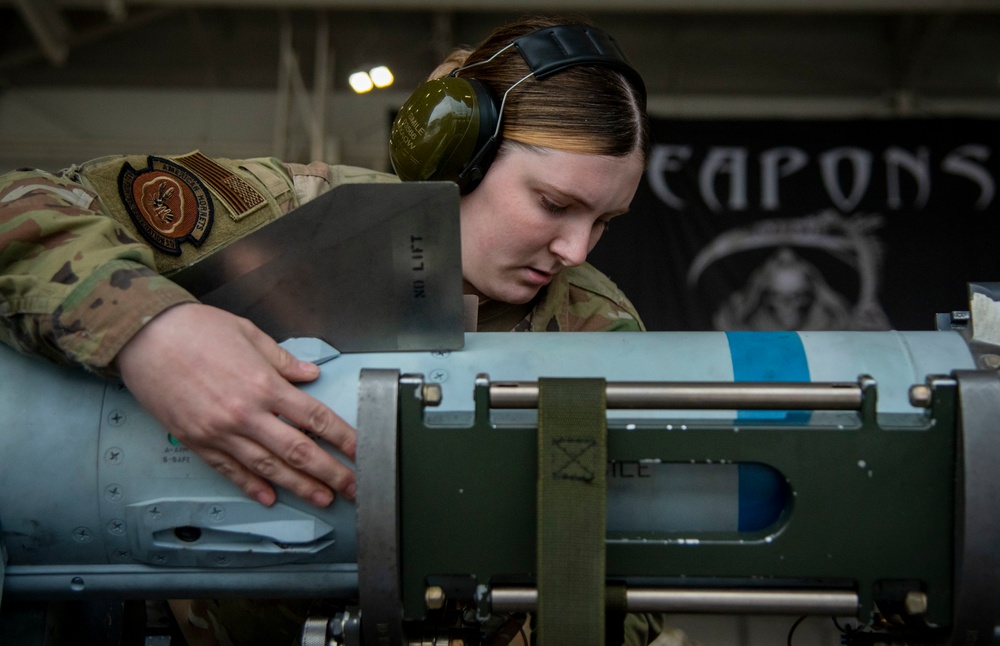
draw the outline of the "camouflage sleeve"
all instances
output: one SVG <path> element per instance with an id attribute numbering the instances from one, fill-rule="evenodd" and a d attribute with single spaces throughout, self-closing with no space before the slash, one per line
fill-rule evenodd
<path id="1" fill-rule="evenodd" d="M 268 161 L 272 167 L 279 164 L 290 177 L 295 191 L 295 206 L 303 204 L 339 185 L 349 183 L 396 183 L 400 181 L 395 175 L 358 167 L 343 165 L 331 165 L 320 162 L 307 164 L 280 162 L 274 158 Z"/>
<path id="2" fill-rule="evenodd" d="M 80 365 L 96 373 L 114 375 L 113 360 L 127 341 L 151 318 L 174 304 L 196 301 L 191 295 L 155 271 L 152 250 L 129 235 L 115 220 L 101 213 L 94 194 L 79 184 L 45 173 L 32 171 L 0 175 L 0 341 L 22 352 L 39 355 L 57 363 Z"/>
<path id="3" fill-rule="evenodd" d="M 521 326 L 515 329 L 527 329 L 531 331 L 574 331 L 597 332 L 626 331 L 645 331 L 645 327 L 635 307 L 613 282 L 591 265 L 584 263 L 583 265 L 566 269 L 548 286 L 543 298 L 535 307 L 529 317 L 529 327 Z"/>

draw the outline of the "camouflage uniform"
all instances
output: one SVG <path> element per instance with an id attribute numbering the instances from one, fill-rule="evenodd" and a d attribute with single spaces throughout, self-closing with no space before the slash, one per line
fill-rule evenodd
<path id="1" fill-rule="evenodd" d="M 255 230 L 336 185 L 351 182 L 395 182 L 394 175 L 345 166 L 287 164 L 271 158 L 245 160 L 211 159 L 196 151 L 180 157 L 118 156 L 97 159 L 54 175 L 38 171 L 19 171 L 0 176 L 0 341 L 58 363 L 81 365 L 99 374 L 114 374 L 113 361 L 120 349 L 149 320 L 172 305 L 196 300 L 168 278 L 172 272 L 197 261 L 231 240 Z M 489 318 L 481 316 L 483 330 L 642 330 L 638 314 L 617 288 L 593 267 L 586 265 L 562 272 L 529 307 L 500 327 L 491 327 Z"/>
<path id="2" fill-rule="evenodd" d="M 604 275 L 591 265 L 585 264 L 565 269 L 529 303 L 518 305 L 488 301 L 480 305 L 477 329 L 484 332 L 511 331 L 640 331 L 645 329 L 636 310 L 621 291 Z"/>
<path id="3" fill-rule="evenodd" d="M 355 167 L 285 163 L 273 158 L 243 160 L 211 159 L 196 151 L 180 157 L 116 156 L 97 159 L 54 175 L 33 169 L 0 175 L 0 340 L 23 352 L 36 354 L 56 363 L 82 366 L 98 374 L 115 375 L 114 357 L 146 322 L 173 305 L 197 300 L 169 279 L 172 272 L 190 265 L 234 239 L 255 230 L 342 182 L 398 182 L 394 176 Z M 479 331 L 635 331 L 645 329 L 634 307 L 609 279 L 588 264 L 562 271 L 532 302 L 521 306 L 486 301 L 480 308 Z M 221 602 L 200 600 L 177 607 L 192 640 L 214 644 L 287 643 L 293 640 L 313 602 L 234 600 Z M 627 632 L 631 643 L 644 643 L 653 626 L 640 616 L 631 616 Z"/>
<path id="4" fill-rule="evenodd" d="M 579 266 L 568 268 L 559 273 L 540 295 L 529 316 L 513 329 L 519 331 L 640 331 L 645 329 L 639 315 L 632 304 L 613 282 L 591 265 L 585 263 Z"/>

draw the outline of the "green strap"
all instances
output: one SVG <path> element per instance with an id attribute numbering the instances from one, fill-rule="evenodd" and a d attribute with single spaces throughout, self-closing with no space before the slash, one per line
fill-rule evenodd
<path id="1" fill-rule="evenodd" d="M 605 638 L 604 643 L 614 645 L 624 644 L 625 638 L 625 621 L 627 614 L 627 589 L 623 583 L 607 584 L 605 591 L 606 614 Z"/>
<path id="2" fill-rule="evenodd" d="M 605 381 L 601 379 L 544 379 L 539 379 L 539 400 L 537 522 L 537 619 L 539 644 L 601 645 L 605 642 L 605 598 L 606 468 L 607 438 Z"/>

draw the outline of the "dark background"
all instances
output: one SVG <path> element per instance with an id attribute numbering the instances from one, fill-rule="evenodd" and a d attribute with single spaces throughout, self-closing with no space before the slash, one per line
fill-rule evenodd
<path id="1" fill-rule="evenodd" d="M 649 171 L 639 188 L 630 215 L 617 219 L 592 254 L 590 261 L 610 276 L 633 301 L 650 330 L 712 330 L 712 311 L 735 290 L 739 290 L 772 249 L 736 253 L 709 266 L 693 288 L 686 285 L 686 275 L 696 255 L 719 234 L 764 220 L 801 218 L 830 210 L 844 217 L 880 215 L 882 223 L 872 234 L 882 244 L 882 264 L 877 270 L 878 300 L 893 329 L 910 330 L 934 329 L 934 313 L 968 309 L 966 284 L 971 281 L 1000 281 L 1000 260 L 996 251 L 1000 195 L 994 194 L 983 209 L 981 187 L 970 179 L 944 171 L 941 162 L 958 147 L 974 143 L 989 149 L 989 158 L 976 163 L 995 185 L 1000 178 L 997 146 L 1000 120 L 934 119 L 796 120 L 653 120 L 654 145 L 688 145 L 693 153 L 680 169 L 664 174 L 672 191 L 687 203 L 682 211 L 670 207 L 651 190 Z M 699 195 L 698 171 L 710 147 L 741 147 L 747 150 L 746 209 L 713 211 Z M 838 208 L 822 184 L 818 156 L 838 147 L 856 147 L 871 153 L 871 177 L 862 199 L 846 213 Z M 763 210 L 761 200 L 759 153 L 777 146 L 794 146 L 808 153 L 808 165 L 781 180 L 780 210 Z M 884 152 L 892 146 L 915 153 L 926 150 L 931 188 L 925 204 L 917 204 L 917 183 L 907 171 L 899 172 L 901 203 L 889 204 Z M 820 270 L 828 285 L 851 303 L 856 302 L 860 279 L 857 270 L 817 248 L 795 250 Z M 725 206 L 731 177 L 723 174 L 715 177 L 715 193 Z M 851 186 L 847 163 L 838 165 L 843 187 Z"/>

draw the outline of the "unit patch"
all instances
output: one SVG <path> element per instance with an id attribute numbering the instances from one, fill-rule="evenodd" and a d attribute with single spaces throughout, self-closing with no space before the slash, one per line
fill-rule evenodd
<path id="1" fill-rule="evenodd" d="M 212 200 L 205 186 L 192 172 L 168 159 L 149 156 L 146 168 L 137 170 L 127 163 L 121 169 L 118 179 L 119 194 L 133 222 L 142 236 L 158 250 L 171 255 L 180 255 L 182 251 L 180 246 L 184 241 L 200 246 L 210 232 L 213 220 L 214 209 Z"/>

